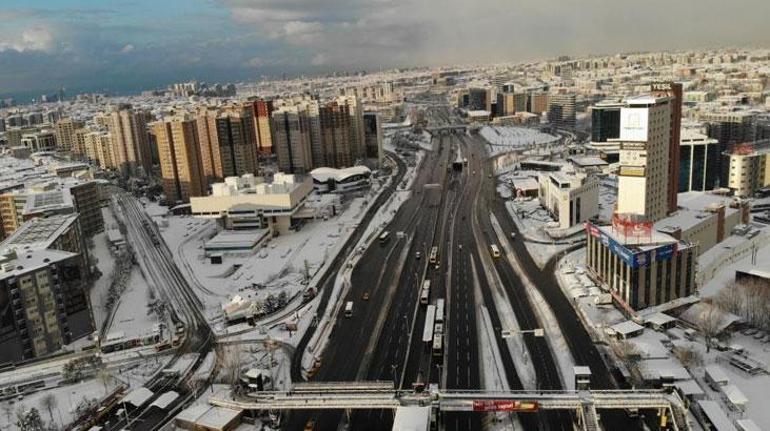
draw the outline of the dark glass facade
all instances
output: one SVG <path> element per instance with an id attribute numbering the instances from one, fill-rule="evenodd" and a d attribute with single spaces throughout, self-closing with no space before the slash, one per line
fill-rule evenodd
<path id="1" fill-rule="evenodd" d="M 696 191 L 707 191 L 715 189 L 719 183 L 719 171 L 720 161 L 719 146 L 715 144 L 703 145 L 705 144 L 695 145 L 681 144 L 680 151 L 679 192 Z"/>
<path id="2" fill-rule="evenodd" d="M 620 126 L 620 108 L 608 108 L 594 107 L 592 110 L 592 142 L 605 142 L 609 139 L 615 139 L 619 138 Z"/>

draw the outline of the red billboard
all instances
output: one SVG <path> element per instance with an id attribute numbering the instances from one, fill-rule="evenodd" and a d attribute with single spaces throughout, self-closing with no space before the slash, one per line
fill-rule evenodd
<path id="1" fill-rule="evenodd" d="M 503 400 L 473 400 L 473 411 L 482 412 L 492 412 L 496 411 L 507 412 L 526 412 L 530 411 L 533 412 L 538 410 L 538 403 L 535 401 L 525 401 Z"/>

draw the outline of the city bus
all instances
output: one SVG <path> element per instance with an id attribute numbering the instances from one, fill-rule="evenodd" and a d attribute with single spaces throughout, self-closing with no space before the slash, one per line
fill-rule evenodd
<path id="1" fill-rule="evenodd" d="M 353 313 L 353 303 L 352 301 L 348 301 L 345 306 L 345 317 L 347 318 L 352 317 Z"/>
<path id="2" fill-rule="evenodd" d="M 443 298 L 441 298 L 437 300 L 436 305 L 436 314 L 435 321 L 439 323 L 442 323 L 444 319 L 444 302 L 445 302 Z"/>
<path id="3" fill-rule="evenodd" d="M 435 265 L 438 266 L 438 248 L 439 247 L 435 246 L 431 249 L 429 260 L 430 263 Z"/>
<path id="4" fill-rule="evenodd" d="M 423 305 L 427 305 L 429 301 L 430 295 L 430 284 L 431 284 L 430 280 L 425 279 L 423 283 L 420 294 L 420 303 Z"/>
<path id="5" fill-rule="evenodd" d="M 428 305 L 426 312 L 426 316 L 423 334 L 423 343 L 432 343 L 433 339 L 433 334 L 435 319 L 435 305 Z"/>
<path id="6" fill-rule="evenodd" d="M 497 245 L 493 244 L 491 246 L 491 253 L 494 258 L 500 257 L 500 251 Z"/>
<path id="7" fill-rule="evenodd" d="M 380 243 L 384 244 L 385 243 L 389 240 L 390 234 L 390 232 L 388 231 L 384 231 L 379 237 L 379 239 Z"/>
<path id="8" fill-rule="evenodd" d="M 433 356 L 436 357 L 441 357 L 443 353 L 443 334 L 438 333 L 434 335 L 432 347 Z"/>

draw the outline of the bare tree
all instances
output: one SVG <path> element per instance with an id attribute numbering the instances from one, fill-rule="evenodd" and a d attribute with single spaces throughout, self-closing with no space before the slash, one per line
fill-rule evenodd
<path id="1" fill-rule="evenodd" d="M 53 411 L 57 406 L 58 401 L 54 394 L 48 392 L 41 400 L 41 407 L 45 409 L 49 413 L 50 423 L 54 424 Z"/>
<path id="2" fill-rule="evenodd" d="M 105 395 L 109 392 L 109 386 L 112 382 L 112 376 L 106 368 L 102 368 L 97 372 L 96 376 L 99 381 L 103 384 Z"/>
<path id="3" fill-rule="evenodd" d="M 700 353 L 694 349 L 689 347 L 683 347 L 677 346 L 672 350 L 676 358 L 687 368 L 691 368 L 698 367 L 703 365 L 703 359 Z"/>
<path id="4" fill-rule="evenodd" d="M 704 302 L 702 305 L 702 309 L 697 318 L 697 324 L 700 330 L 703 334 L 706 342 L 707 352 L 709 354 L 713 339 L 717 337 L 721 331 L 725 320 L 724 314 L 716 307 L 709 303 Z"/>
<path id="5" fill-rule="evenodd" d="M 634 375 L 638 377 L 641 377 L 642 370 L 641 351 L 631 342 L 624 340 L 617 340 L 611 344 L 611 348 L 618 359 L 625 364 L 629 371 Z"/>
<path id="6" fill-rule="evenodd" d="M 756 327 L 770 330 L 770 290 L 766 285 L 756 281 L 734 281 L 729 283 L 716 295 L 714 303 L 722 310 L 740 316 L 748 323 Z"/>
<path id="7" fill-rule="evenodd" d="M 219 367 L 221 371 L 220 380 L 223 383 L 229 384 L 233 390 L 237 391 L 242 363 L 241 360 L 241 354 L 239 346 L 232 346 L 220 345 L 218 347 L 217 358 L 219 361 Z"/>
<path id="8" fill-rule="evenodd" d="M 33 407 L 30 410 L 26 411 L 17 412 L 17 419 L 16 426 L 22 431 L 44 431 L 45 427 L 42 419 L 37 409 Z"/>
<path id="9" fill-rule="evenodd" d="M 5 403 L 4 405 L 3 403 L 3 410 L 5 414 L 6 418 L 6 422 L 10 424 L 13 413 L 13 405 L 9 403 Z"/>
<path id="10" fill-rule="evenodd" d="M 304 284 L 308 284 L 310 281 L 310 266 L 309 262 L 306 258 L 303 263 L 303 272 Z"/>

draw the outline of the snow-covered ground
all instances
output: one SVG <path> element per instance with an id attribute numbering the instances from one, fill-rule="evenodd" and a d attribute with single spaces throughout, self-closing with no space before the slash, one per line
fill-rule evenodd
<path id="1" fill-rule="evenodd" d="M 90 298 L 96 329 L 98 332 L 107 317 L 108 312 L 105 307 L 108 295 L 108 291 L 115 262 L 113 257 L 110 253 L 106 233 L 102 232 L 93 236 L 93 241 L 94 247 L 89 251 L 99 270 L 102 274 L 95 282 L 90 292 Z"/>
<path id="2" fill-rule="evenodd" d="M 730 419 L 751 419 L 762 429 L 770 429 L 770 409 L 766 409 L 767 388 L 770 383 L 770 375 L 762 374 L 752 376 L 719 359 L 727 353 L 712 349 L 708 354 L 704 339 L 700 336 L 689 342 L 684 335 L 684 327 L 678 326 L 662 333 L 646 328 L 641 336 L 628 339 L 641 354 L 641 371 L 646 375 L 654 376 L 661 371 L 672 373 L 679 380 L 694 379 L 709 398 L 719 403 Z M 556 274 L 562 289 L 573 301 L 591 336 L 596 340 L 608 341 L 607 327 L 628 320 L 612 305 L 596 305 L 596 300 L 601 290 L 592 283 L 584 273 L 585 248 L 569 254 L 562 259 Z M 714 391 L 705 382 L 703 376 L 703 366 L 718 364 L 735 386 L 749 399 L 748 408 L 744 414 L 739 414 L 728 407 L 722 394 Z M 741 345 L 751 357 L 766 365 L 770 364 L 770 343 L 760 341 L 750 336 L 735 332 L 730 339 L 729 343 Z M 670 342 L 679 347 L 695 350 L 703 361 L 703 365 L 694 365 L 687 369 L 664 344 Z M 720 284 L 724 286 L 725 280 L 721 272 L 707 287 L 712 293 L 718 291 Z M 724 270 L 730 277 L 734 277 L 734 267 Z M 765 247 L 759 254 L 765 256 L 770 255 Z"/>
<path id="3" fill-rule="evenodd" d="M 100 399 L 117 387 L 119 382 L 112 378 L 105 378 L 104 381 L 97 379 L 88 379 L 72 385 L 65 385 L 28 395 L 20 400 L 11 400 L 0 403 L 2 410 L 0 417 L 0 430 L 20 430 L 16 425 L 17 412 L 23 412 L 35 407 L 39 412 L 43 421 L 47 424 L 52 424 L 54 429 L 62 429 L 76 418 L 75 408 L 85 399 Z M 53 396 L 53 401 L 50 413 L 43 401 L 49 394 Z"/>
<path id="4" fill-rule="evenodd" d="M 489 142 L 488 146 L 489 154 L 494 155 L 507 152 L 514 150 L 523 150 L 532 148 L 538 146 L 544 146 L 554 144 L 560 141 L 559 137 L 544 133 L 537 130 L 523 127 L 501 126 L 486 126 L 481 129 L 480 134 Z"/>
<path id="5" fill-rule="evenodd" d="M 305 289 L 306 273 L 312 278 L 324 264 L 332 259 L 348 234 L 356 227 L 375 195 L 374 190 L 366 196 L 352 199 L 344 205 L 344 210 L 338 215 L 327 220 L 319 219 L 309 221 L 298 231 L 270 239 L 266 246 L 253 254 L 241 256 L 225 256 L 223 264 L 212 264 L 204 257 L 203 242 L 217 233 L 214 221 L 184 216 L 166 216 L 167 226 L 161 228 L 162 235 L 171 250 L 177 250 L 174 257 L 206 306 L 210 317 L 216 317 L 222 304 L 228 302 L 235 295 L 262 301 L 269 295 L 277 295 L 283 291 L 290 299 Z"/>
<path id="6" fill-rule="evenodd" d="M 741 257 L 724 265 L 720 271 L 716 272 L 710 280 L 706 280 L 705 285 L 701 287 L 700 292 L 701 296 L 706 297 L 716 295 L 722 288 L 735 279 L 735 273 L 736 269 L 747 269 L 754 268 L 767 271 L 770 267 L 770 242 L 763 235 L 768 235 L 767 231 L 768 227 L 763 227 L 763 233 L 755 238 L 757 246 L 755 263 L 752 264 L 752 258 L 750 250 Z M 706 253 L 713 254 L 730 253 L 736 249 L 735 245 L 731 243 L 731 249 L 720 250 L 723 246 L 718 244 L 711 250 Z M 739 238 L 733 237 L 726 239 L 731 241 Z M 704 262 L 699 262 L 701 269 L 704 265 Z"/>
<path id="7" fill-rule="evenodd" d="M 128 338 L 140 337 L 152 333 L 154 326 L 160 322 L 154 313 L 148 313 L 148 304 L 150 297 L 148 284 L 138 267 L 134 266 L 129 277 L 126 289 L 121 296 L 117 304 L 112 323 L 107 333 L 122 332 Z M 166 334 L 170 334 L 169 330 Z"/>
<path id="8" fill-rule="evenodd" d="M 553 221 L 549 214 L 540 205 L 538 199 L 515 199 L 506 202 L 506 207 L 511 217 L 518 229 L 527 249 L 539 267 L 543 268 L 548 261 L 554 256 L 570 247 L 570 244 L 561 243 L 551 238 L 545 231 L 546 226 Z"/>

